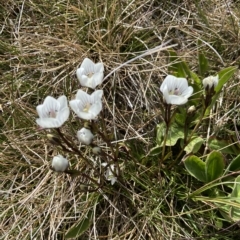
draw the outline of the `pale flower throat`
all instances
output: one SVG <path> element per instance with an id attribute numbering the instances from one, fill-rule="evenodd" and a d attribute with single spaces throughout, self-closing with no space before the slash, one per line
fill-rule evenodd
<path id="1" fill-rule="evenodd" d="M 52 118 L 56 118 L 57 116 L 57 114 L 58 110 L 51 110 L 49 113 L 49 117 Z"/>

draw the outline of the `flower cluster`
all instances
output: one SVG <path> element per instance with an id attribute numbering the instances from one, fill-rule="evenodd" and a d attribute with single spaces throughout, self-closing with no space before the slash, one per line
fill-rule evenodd
<path id="1" fill-rule="evenodd" d="M 69 101 L 69 105 L 68 102 L 67 97 L 63 95 L 56 99 L 51 96 L 47 96 L 44 101 L 43 104 L 39 105 L 36 109 L 39 116 L 36 120 L 41 129 L 59 128 L 68 120 L 70 113 L 70 108 L 80 119 L 87 120 L 95 120 L 98 116 L 102 109 L 102 102 L 103 90 L 95 90 L 96 87 L 102 83 L 104 75 L 104 68 L 103 63 L 93 63 L 90 59 L 86 58 L 82 61 L 81 67 L 77 69 L 76 74 L 80 84 L 83 87 L 87 87 L 95 91 L 89 94 L 81 89 L 78 90 L 75 99 Z M 94 136 L 90 129 L 85 126 L 78 131 L 76 135 L 79 142 L 84 145 L 89 145 L 93 143 Z M 68 160 L 61 155 L 58 155 L 52 158 L 52 169 L 58 172 L 64 172 L 68 169 L 69 164 Z M 117 178 L 112 171 L 114 171 L 114 164 L 111 164 L 107 169 L 105 175 L 106 179 L 111 181 L 113 185 L 117 180 Z M 100 154 L 102 149 L 93 145 L 94 154 Z M 47 134 L 51 137 L 52 142 L 59 144 L 61 144 L 61 141 L 53 141 L 54 137 L 55 136 Z"/>
<path id="2" fill-rule="evenodd" d="M 39 118 L 35 119 L 37 123 L 42 129 L 57 128 L 61 135 L 59 128 L 68 120 L 70 113 L 70 108 L 76 115 L 76 116 L 85 121 L 91 121 L 89 125 L 85 125 L 77 132 L 76 136 L 79 142 L 84 145 L 91 145 L 93 154 L 100 155 L 105 154 L 101 150 L 101 148 L 93 144 L 94 135 L 91 131 L 91 125 L 93 129 L 92 120 L 95 120 L 98 116 L 102 109 L 102 104 L 103 90 L 95 90 L 95 88 L 102 83 L 104 75 L 104 68 L 103 63 L 94 63 L 86 57 L 76 72 L 77 78 L 81 86 L 94 90 L 91 94 L 89 94 L 81 89 L 78 90 L 75 99 L 68 101 L 66 96 L 63 95 L 56 99 L 51 96 L 47 96 L 42 104 L 36 107 Z M 160 87 L 166 107 L 165 116 L 165 121 L 168 125 L 171 121 L 170 114 L 171 105 L 182 105 L 188 102 L 188 98 L 193 94 L 193 87 L 189 86 L 186 78 L 179 78 L 169 74 L 162 83 Z M 117 180 L 119 167 L 112 163 L 110 164 L 106 162 L 101 164 L 102 166 L 106 168 L 104 176 L 113 185 Z M 69 165 L 68 160 L 61 155 L 56 155 L 52 161 L 52 169 L 58 172 L 66 172 Z M 203 85 L 206 91 L 210 91 L 213 92 L 218 83 L 218 76 L 215 77 L 211 76 L 203 80 Z M 66 151 L 66 149 L 61 143 L 61 141 L 56 140 L 53 135 L 49 135 L 52 142 L 61 145 Z M 189 109 L 189 113 L 190 111 L 195 111 L 194 106 L 192 106 L 193 110 Z M 63 138 L 66 144 L 67 139 Z M 72 144 L 67 144 L 68 148 Z"/>

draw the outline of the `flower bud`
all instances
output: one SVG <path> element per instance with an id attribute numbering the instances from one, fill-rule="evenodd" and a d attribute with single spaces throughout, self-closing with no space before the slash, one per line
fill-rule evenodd
<path id="1" fill-rule="evenodd" d="M 63 172 L 68 168 L 69 164 L 68 160 L 61 155 L 56 155 L 58 156 L 53 157 L 52 163 L 52 167 L 55 171 L 59 172 Z"/>
<path id="2" fill-rule="evenodd" d="M 187 113 L 191 113 L 195 111 L 196 109 L 197 108 L 193 105 L 189 107 L 187 111 Z"/>
<path id="3" fill-rule="evenodd" d="M 77 137 L 80 142 L 86 145 L 89 145 L 92 141 L 94 137 L 94 136 L 90 130 L 86 128 L 83 128 L 77 132 Z"/>
<path id="4" fill-rule="evenodd" d="M 99 155 L 101 152 L 101 148 L 97 146 L 95 147 L 94 148 L 93 146 L 92 151 L 94 155 Z"/>
<path id="5" fill-rule="evenodd" d="M 61 145 L 61 143 L 60 139 L 55 136 L 51 134 L 47 134 L 47 138 L 49 139 L 50 143 L 51 143 L 55 145 Z"/>
<path id="6" fill-rule="evenodd" d="M 219 79 L 218 75 L 214 76 L 210 76 L 206 78 L 204 78 L 202 82 L 203 82 L 203 85 L 205 89 L 211 89 L 212 87 L 215 88 L 217 86 Z"/>

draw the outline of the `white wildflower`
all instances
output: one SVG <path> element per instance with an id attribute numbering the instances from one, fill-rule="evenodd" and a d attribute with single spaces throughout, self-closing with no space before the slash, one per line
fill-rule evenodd
<path id="1" fill-rule="evenodd" d="M 114 164 L 110 164 L 107 168 L 107 170 L 106 170 L 104 175 L 105 175 L 106 180 L 111 181 L 111 185 L 112 185 L 117 181 L 117 177 L 114 175 L 114 171 L 117 175 L 118 173 L 117 169 L 115 169 L 115 165 Z M 106 163 L 102 163 L 101 165 L 105 167 L 109 164 Z"/>
<path id="2" fill-rule="evenodd" d="M 160 89 L 163 94 L 164 100 L 165 100 L 167 104 L 180 105 L 185 104 L 188 100 L 188 98 L 192 95 L 193 91 L 193 88 L 190 86 L 188 86 L 188 83 L 186 79 L 184 78 L 178 78 L 174 76 L 170 75 L 168 75 L 164 80 L 162 84 L 161 85 Z"/>
<path id="3" fill-rule="evenodd" d="M 64 122 L 68 119 L 70 112 L 69 108 L 67 104 L 67 100 L 66 96 L 61 96 L 57 99 L 54 98 L 50 96 L 47 96 L 44 101 L 43 104 L 37 106 L 36 110 L 37 110 L 39 117 L 36 121 L 39 126 L 43 128 L 58 128 L 62 126 Z"/>
<path id="4" fill-rule="evenodd" d="M 88 87 L 94 89 L 96 88 L 96 86 L 102 83 L 104 74 L 103 75 L 104 69 L 103 63 L 96 63 L 96 64 L 89 59 L 90 58 L 85 58 L 80 67 L 80 68 L 77 69 L 76 74 L 79 81 L 82 86 Z"/>
<path id="5" fill-rule="evenodd" d="M 81 118 L 87 120 L 95 119 L 102 109 L 102 103 L 101 99 L 103 94 L 103 91 L 102 90 L 98 90 L 94 92 L 90 95 L 85 92 L 81 90 L 78 90 L 76 97 L 76 99 L 69 102 L 70 106 L 75 113 Z"/>

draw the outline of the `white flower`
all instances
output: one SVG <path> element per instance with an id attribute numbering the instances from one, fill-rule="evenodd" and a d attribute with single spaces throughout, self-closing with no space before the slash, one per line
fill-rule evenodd
<path id="1" fill-rule="evenodd" d="M 76 99 L 69 102 L 70 106 L 75 113 L 81 118 L 87 120 L 95 119 L 102 109 L 102 103 L 101 99 L 103 94 L 103 91 L 102 90 L 98 90 L 94 92 L 90 95 L 85 92 L 81 90 L 78 90 L 76 97 Z"/>
<path id="2" fill-rule="evenodd" d="M 63 172 L 67 169 L 69 164 L 68 160 L 61 155 L 56 155 L 58 156 L 53 157 L 52 163 L 52 167 L 55 171 L 59 172 Z"/>
<path id="3" fill-rule="evenodd" d="M 214 76 L 210 76 L 206 78 L 204 78 L 202 82 L 203 82 L 203 85 L 206 90 L 207 86 L 210 90 L 213 86 L 215 88 L 217 86 L 219 79 L 218 75 Z"/>
<path id="4" fill-rule="evenodd" d="M 57 100 L 51 96 L 47 96 L 44 101 L 42 105 L 38 105 L 36 109 L 38 113 L 39 117 L 36 121 L 39 126 L 43 128 L 58 128 L 62 126 L 64 122 L 68 119 L 70 112 L 69 108 L 67 104 L 67 100 L 66 96 L 62 95 L 64 96 L 60 96 Z"/>
<path id="5" fill-rule="evenodd" d="M 102 83 L 104 74 L 103 75 L 104 68 L 103 63 L 96 63 L 96 64 L 89 59 L 87 58 L 85 58 L 80 67 L 80 68 L 77 69 L 76 73 L 77 77 L 80 82 L 81 85 L 87 87 L 94 89 L 96 88 L 96 86 Z"/>
<path id="6" fill-rule="evenodd" d="M 174 76 L 170 75 L 168 75 L 164 80 L 162 84 L 161 85 L 160 90 L 163 94 L 164 100 L 165 100 L 167 104 L 181 105 L 186 103 L 187 102 L 189 97 L 191 96 L 193 92 L 193 88 L 190 86 L 188 86 L 188 83 L 186 79 L 184 78 L 178 78 Z"/>
<path id="7" fill-rule="evenodd" d="M 107 168 L 107 171 L 106 169 L 104 176 L 105 174 L 105 178 L 109 181 L 111 181 L 111 185 L 112 185 L 117 181 L 117 177 L 114 175 L 114 171 L 117 175 L 118 173 L 117 169 L 115 169 L 115 165 L 114 164 L 110 164 Z M 108 163 L 102 163 L 101 165 L 105 167 L 106 165 L 107 167 Z"/>
<path id="8" fill-rule="evenodd" d="M 83 128 L 77 132 L 77 136 L 79 141 L 84 144 L 87 145 L 89 145 L 92 141 L 94 137 L 94 136 L 90 130 L 86 128 Z"/>

